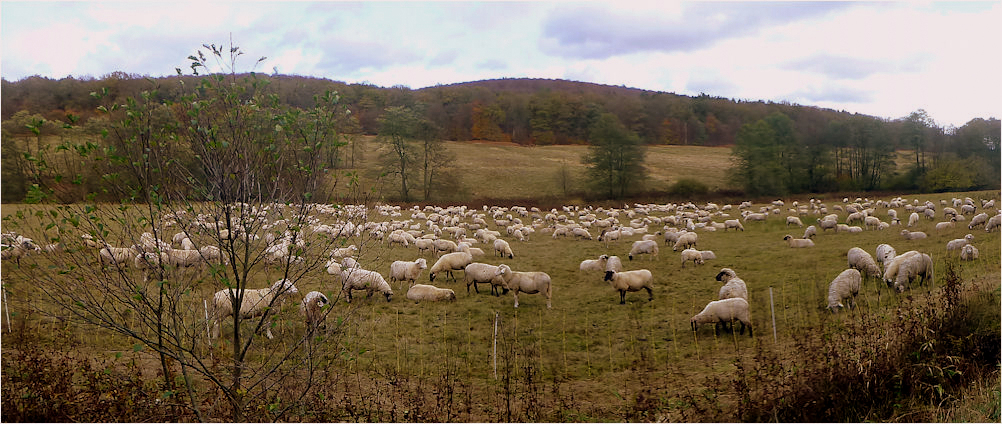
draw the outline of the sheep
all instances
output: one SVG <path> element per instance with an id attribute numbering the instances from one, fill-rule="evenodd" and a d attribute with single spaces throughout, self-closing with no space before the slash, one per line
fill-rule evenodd
<path id="1" fill-rule="evenodd" d="M 911 227 L 915 226 L 918 222 L 920 217 L 919 217 L 918 213 L 914 212 L 910 214 L 908 221 L 907 227 Z"/>
<path id="2" fill-rule="evenodd" d="M 856 269 L 862 272 L 865 272 L 868 277 L 878 278 L 881 276 L 881 272 L 876 262 L 870 254 L 863 249 L 856 247 L 852 247 L 847 253 L 848 268 Z"/>
<path id="3" fill-rule="evenodd" d="M 410 284 L 414 284 L 418 278 L 422 270 L 427 268 L 427 263 L 425 258 L 419 258 L 414 261 L 395 261 L 391 264 L 390 271 L 390 282 L 402 281 L 406 281 Z"/>
<path id="4" fill-rule="evenodd" d="M 20 265 L 20 259 L 25 256 L 30 252 L 42 250 L 30 239 L 19 235 L 15 236 L 5 236 L 5 243 L 0 251 L 0 259 L 5 260 L 14 259 L 16 264 Z"/>
<path id="5" fill-rule="evenodd" d="M 510 246 L 508 242 L 502 239 L 496 239 L 493 244 L 494 250 L 495 255 L 500 254 L 501 258 L 506 256 L 510 259 L 513 259 L 513 253 Z"/>
<path id="6" fill-rule="evenodd" d="M 876 256 L 875 260 L 880 263 L 885 267 L 889 264 L 890 260 L 897 256 L 896 251 L 893 247 L 887 244 L 879 244 L 876 249 Z"/>
<path id="7" fill-rule="evenodd" d="M 673 247 L 673 251 L 678 251 L 680 247 L 683 249 L 688 248 L 692 248 L 696 246 L 697 241 L 698 237 L 697 233 L 691 232 L 687 232 L 680 235 L 675 243 Z"/>
<path id="8" fill-rule="evenodd" d="M 318 291 L 311 291 L 305 295 L 300 305 L 300 311 L 303 315 L 307 331 L 310 332 L 320 327 L 325 317 L 325 312 L 323 309 L 329 302 L 328 298 Z"/>
<path id="9" fill-rule="evenodd" d="M 342 269 L 341 265 L 336 258 L 331 258 L 326 262 L 325 267 L 327 273 L 331 275 L 340 275 Z"/>
<path id="10" fill-rule="evenodd" d="M 740 335 L 744 333 L 745 327 L 749 329 L 749 337 L 753 336 L 753 330 L 751 321 L 749 303 L 743 298 L 729 298 L 726 299 L 709 302 L 703 310 L 690 319 L 692 331 L 695 332 L 700 324 L 715 323 L 714 334 L 716 335 L 719 327 L 737 320 L 741 323 Z"/>
<path id="11" fill-rule="evenodd" d="M 834 219 L 825 218 L 818 221 L 819 226 L 820 226 L 823 232 L 829 229 L 837 230 L 837 226 L 838 224 L 837 219 L 838 218 Z"/>
<path id="12" fill-rule="evenodd" d="M 419 284 L 415 284 L 409 288 L 406 294 L 407 299 L 415 301 L 415 303 L 422 301 L 456 301 L 456 294 L 452 289 L 444 288 L 439 288 L 431 285 Z"/>
<path id="13" fill-rule="evenodd" d="M 444 239 L 434 239 L 433 242 L 434 253 L 437 255 L 444 253 L 450 253 L 455 252 L 459 249 L 456 243 L 450 240 Z"/>
<path id="14" fill-rule="evenodd" d="M 472 263 L 472 256 L 470 253 L 462 252 L 452 252 L 441 256 L 432 267 L 429 271 L 429 281 L 434 281 L 438 273 L 445 271 L 448 279 L 449 278 L 456 280 L 451 271 L 458 270 L 464 270 L 466 266 Z"/>
<path id="15" fill-rule="evenodd" d="M 845 308 L 843 301 L 847 299 L 851 309 L 856 307 L 854 300 L 860 289 L 861 277 L 859 270 L 853 268 L 849 268 L 840 273 L 829 285 L 827 301 L 827 306 L 832 312 L 836 312 L 840 308 Z"/>
<path id="16" fill-rule="evenodd" d="M 205 245 L 198 249 L 199 252 L 203 260 L 207 262 L 217 262 L 222 261 L 223 264 L 229 264 L 229 261 L 226 255 L 224 255 L 220 248 L 216 246 L 212 245 Z"/>
<path id="17" fill-rule="evenodd" d="M 191 267 L 201 263 L 202 259 L 201 253 L 197 250 L 173 249 L 168 249 L 161 252 L 166 259 L 167 264 L 177 267 Z"/>
<path id="18" fill-rule="evenodd" d="M 605 271 L 610 271 L 619 272 L 623 271 L 623 266 L 621 261 L 618 256 L 609 256 L 606 266 Z"/>
<path id="19" fill-rule="evenodd" d="M 349 304 L 352 299 L 352 290 L 365 290 L 367 293 L 367 297 L 371 297 L 374 292 L 378 291 L 383 293 L 388 303 L 392 300 L 393 291 L 391 287 L 379 273 L 359 268 L 347 268 L 341 271 L 341 277 L 343 281 L 342 290 L 346 295 L 346 300 Z"/>
<path id="20" fill-rule="evenodd" d="M 955 227 L 955 225 L 956 219 L 954 218 L 949 221 L 935 223 L 935 230 L 938 231 L 942 231 L 951 229 Z"/>
<path id="21" fill-rule="evenodd" d="M 724 283 L 721 287 L 718 293 L 718 298 L 720 300 L 738 297 L 747 300 L 748 298 L 748 293 L 746 284 L 741 278 L 737 277 L 736 272 L 729 268 L 722 268 L 715 277 L 716 280 Z"/>
<path id="22" fill-rule="evenodd" d="M 474 257 L 481 257 L 485 255 L 485 252 L 479 248 L 473 247 L 467 242 L 458 242 L 457 245 L 458 250 L 456 251 L 470 253 Z"/>
<path id="23" fill-rule="evenodd" d="M 501 277 L 504 287 L 514 292 L 514 307 L 517 309 L 519 304 L 518 297 L 519 292 L 530 294 L 542 293 L 546 298 L 547 309 L 552 307 L 551 303 L 552 287 L 550 276 L 544 272 L 524 272 L 512 271 L 509 266 L 500 263 L 496 275 Z"/>
<path id="24" fill-rule="evenodd" d="M 923 239 L 927 238 L 927 234 L 923 232 L 918 231 L 912 232 L 908 230 L 902 230 L 900 234 L 907 240 L 914 240 Z"/>
<path id="25" fill-rule="evenodd" d="M 971 261 L 975 260 L 979 258 L 979 251 L 974 245 L 967 244 L 961 248 L 960 255 L 960 260 L 967 261 Z"/>
<path id="26" fill-rule="evenodd" d="M 724 220 L 724 230 L 726 231 L 727 229 L 734 228 L 734 229 L 744 231 L 744 227 L 740 221 L 741 220 L 735 219 Z"/>
<path id="27" fill-rule="evenodd" d="M 194 243 L 190 238 L 186 237 L 182 239 L 181 239 L 180 243 L 179 243 L 182 250 L 195 250 L 196 248 Z"/>
<path id="28" fill-rule="evenodd" d="M 806 227 L 804 234 L 802 238 L 805 239 L 810 239 L 816 236 L 817 228 L 813 225 Z"/>
<path id="29" fill-rule="evenodd" d="M 83 239 L 84 243 L 87 247 L 94 248 L 100 248 L 104 246 L 101 242 L 96 241 L 91 234 L 85 233 L 81 235 L 81 239 Z"/>
<path id="30" fill-rule="evenodd" d="M 591 259 L 585 260 L 580 263 L 579 268 L 582 271 L 605 271 L 609 256 L 605 254 L 598 256 L 598 259 Z"/>
<path id="31" fill-rule="evenodd" d="M 986 232 L 992 232 L 992 230 L 1000 228 L 1000 225 L 1002 225 L 1002 214 L 997 214 L 989 219 L 985 224 L 985 228 Z"/>
<path id="32" fill-rule="evenodd" d="M 659 254 L 659 248 L 657 242 L 652 240 L 640 240 L 634 242 L 628 255 L 629 260 L 633 260 L 634 255 L 646 254 L 650 255 L 650 259 L 653 260 Z"/>
<path id="33" fill-rule="evenodd" d="M 969 231 L 980 225 L 986 225 L 989 218 L 987 213 L 979 213 L 972 218 L 969 224 Z"/>
<path id="34" fill-rule="evenodd" d="M 967 234 L 964 238 L 951 240 L 946 245 L 946 249 L 948 254 L 953 251 L 962 249 L 966 245 L 970 244 L 970 243 L 974 238 L 972 234 Z"/>
<path id="35" fill-rule="evenodd" d="M 874 216 L 868 216 L 864 218 L 864 226 L 867 228 L 873 227 L 873 229 L 879 229 L 881 225 L 882 221 L 878 218 Z"/>
<path id="36" fill-rule="evenodd" d="M 902 292 L 908 288 L 914 279 L 921 277 L 922 282 L 933 281 L 933 263 L 930 256 L 924 253 L 920 253 L 902 259 L 898 264 L 896 276 L 894 283 L 894 287 L 897 292 Z"/>
<path id="37" fill-rule="evenodd" d="M 332 251 L 330 255 L 331 258 L 343 259 L 344 258 L 353 256 L 358 253 L 358 248 L 353 244 L 343 248 L 338 248 Z"/>
<path id="38" fill-rule="evenodd" d="M 487 283 L 491 284 L 491 293 L 496 296 L 498 295 L 498 288 L 502 289 L 500 294 L 507 294 L 508 289 L 503 286 L 503 282 L 497 275 L 498 266 L 474 262 L 466 266 L 464 270 L 464 279 L 467 284 L 467 294 L 471 284 L 479 294 L 478 283 Z"/>
<path id="39" fill-rule="evenodd" d="M 402 232 L 393 232 L 387 237 L 387 241 L 388 245 L 392 246 L 395 244 L 399 244 L 406 248 L 410 244 L 406 237 L 402 234 L 407 234 Z"/>
<path id="40" fill-rule="evenodd" d="M 114 247 L 107 245 L 99 251 L 99 255 L 102 266 L 106 264 L 127 265 L 129 260 L 134 258 L 140 252 L 135 246 L 124 248 Z"/>
<path id="41" fill-rule="evenodd" d="M 618 230 L 603 230 L 598 237 L 598 241 L 605 241 L 607 248 L 610 241 L 614 241 L 619 239 L 622 235 L 622 231 L 617 229 Z"/>
<path id="42" fill-rule="evenodd" d="M 703 260 L 704 261 L 717 259 L 717 258 L 714 252 L 710 250 L 706 250 L 704 251 L 700 251 L 701 256 Z"/>
<path id="43" fill-rule="evenodd" d="M 746 222 L 750 220 L 753 221 L 765 221 L 767 217 L 767 214 L 763 213 L 749 213 L 744 216 L 744 221 Z"/>
<path id="44" fill-rule="evenodd" d="M 620 304 L 625 304 L 625 295 L 627 291 L 632 292 L 644 289 L 649 293 L 649 301 L 653 301 L 653 276 L 650 270 L 643 269 L 630 271 L 618 272 L 607 271 L 603 281 L 608 281 L 613 288 L 619 291 L 621 298 Z"/>
<path id="45" fill-rule="evenodd" d="M 785 235 L 784 240 L 787 241 L 788 246 L 792 248 L 801 248 L 814 247 L 814 242 L 810 239 L 797 239 L 790 235 Z"/>
<path id="46" fill-rule="evenodd" d="M 281 309 L 281 305 L 287 296 L 298 293 L 298 290 L 290 280 L 283 279 L 276 281 L 270 288 L 237 290 L 233 289 L 224 289 L 215 293 L 208 312 L 208 318 L 212 322 L 211 339 L 219 338 L 219 330 L 221 319 L 235 315 L 234 303 L 239 300 L 238 310 L 240 319 L 246 319 L 266 315 L 266 319 L 271 318 Z M 266 336 L 270 339 L 274 338 L 270 330 L 271 322 L 260 326 L 266 331 Z"/>
<path id="47" fill-rule="evenodd" d="M 681 252 L 681 260 L 682 268 L 684 268 L 686 263 L 691 260 L 695 265 L 704 263 L 702 252 L 698 250 L 689 248 L 691 249 L 686 249 Z"/>
<path id="48" fill-rule="evenodd" d="M 801 228 L 803 228 L 803 224 L 799 217 L 795 216 L 787 216 L 786 219 L 786 224 L 787 226 L 792 225 L 796 225 Z"/>

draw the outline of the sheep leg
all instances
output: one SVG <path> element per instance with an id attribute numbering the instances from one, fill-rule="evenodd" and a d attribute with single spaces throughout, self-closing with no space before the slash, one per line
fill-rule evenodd
<path id="1" fill-rule="evenodd" d="M 645 287 L 649 295 L 649 301 L 652 301 L 653 299 L 653 292 L 651 288 L 647 287 Z"/>
<path id="2" fill-rule="evenodd" d="M 514 293 L 514 307 L 517 308 L 518 308 L 519 304 L 518 297 L 518 291 L 517 289 Z"/>
<path id="3" fill-rule="evenodd" d="M 621 298 L 621 300 L 620 305 L 625 304 L 625 295 L 626 291 L 624 290 L 620 290 Z"/>

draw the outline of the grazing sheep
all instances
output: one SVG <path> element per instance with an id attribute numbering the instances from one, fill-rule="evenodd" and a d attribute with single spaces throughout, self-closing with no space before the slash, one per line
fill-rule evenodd
<path id="1" fill-rule="evenodd" d="M 298 289 L 293 285 L 292 281 L 285 279 L 277 280 L 270 288 L 238 290 L 230 289 L 221 290 L 215 293 L 208 312 L 208 317 L 212 323 L 211 339 L 219 338 L 220 321 L 224 318 L 233 316 L 235 310 L 239 312 L 241 320 L 265 315 L 269 318 L 273 318 L 281 308 L 282 304 L 287 296 L 298 293 Z M 260 327 L 266 332 L 266 336 L 270 339 L 274 338 L 270 330 L 272 323 L 266 323 Z M 234 303 L 239 300 L 240 302 L 236 309 Z"/>
<path id="2" fill-rule="evenodd" d="M 584 260 L 580 263 L 579 268 L 582 271 L 600 271 L 604 272 L 606 270 L 606 266 L 609 258 L 609 256 L 604 254 L 600 255 L 598 259 L 594 259 Z"/>
<path id="3" fill-rule="evenodd" d="M 466 266 L 464 270 L 464 279 L 467 285 L 467 293 L 472 284 L 477 293 L 479 294 L 478 283 L 487 283 L 491 284 L 491 293 L 497 297 L 499 287 L 501 290 L 501 294 L 506 294 L 509 290 L 503 286 L 503 282 L 497 275 L 498 266 L 475 262 Z"/>
<path id="4" fill-rule="evenodd" d="M 402 281 L 406 281 L 410 284 L 414 284 L 418 278 L 422 270 L 427 268 L 426 258 L 419 258 L 414 261 L 395 261 L 391 264 L 390 275 L 390 282 Z"/>
<path id="5" fill-rule="evenodd" d="M 698 250 L 689 248 L 691 249 L 686 249 L 681 252 L 681 263 L 683 269 L 688 261 L 692 261 L 695 265 L 704 263 L 702 252 Z"/>
<path id="6" fill-rule="evenodd" d="M 982 225 L 986 225 L 989 218 L 987 213 L 979 213 L 972 218 L 969 224 L 969 230 L 973 229 L 978 226 Z"/>
<path id="7" fill-rule="evenodd" d="M 788 226 L 792 225 L 796 225 L 801 228 L 803 227 L 803 224 L 799 217 L 795 216 L 787 216 L 786 219 L 786 225 Z"/>
<path id="8" fill-rule="evenodd" d="M 854 299 L 860 289 L 861 275 L 858 269 L 851 268 L 843 271 L 830 283 L 828 293 L 827 302 L 827 306 L 831 311 L 835 312 L 840 308 L 845 308 L 843 301 L 847 299 L 851 309 L 856 307 Z"/>
<path id="9" fill-rule="evenodd" d="M 884 266 L 888 265 L 890 260 L 897 256 L 896 251 L 893 247 L 887 244 L 879 244 L 876 249 L 876 256 L 875 260 L 880 263 Z"/>
<path id="10" fill-rule="evenodd" d="M 501 258 L 506 256 L 510 259 L 513 259 L 513 253 L 511 248 L 508 242 L 502 239 L 496 239 L 493 244 L 494 250 L 495 255 L 500 254 Z"/>
<path id="11" fill-rule="evenodd" d="M 829 229 L 837 230 L 838 223 L 836 218 L 827 218 L 819 220 L 818 223 L 823 232 Z"/>
<path id="12" fill-rule="evenodd" d="M 434 253 L 437 255 L 444 253 L 450 253 L 458 251 L 458 245 L 454 242 L 450 240 L 444 239 L 434 239 L 433 242 Z"/>
<path id="13" fill-rule="evenodd" d="M 920 217 L 919 217 L 918 213 L 914 212 L 910 214 L 908 221 L 907 227 L 912 227 L 916 225 L 919 221 Z"/>
<path id="14" fill-rule="evenodd" d="M 605 271 L 619 272 L 623 271 L 623 266 L 621 261 L 618 256 L 609 256 L 606 266 Z"/>
<path id="15" fill-rule="evenodd" d="M 734 229 L 744 231 L 743 225 L 741 224 L 740 220 L 736 219 L 730 219 L 724 221 L 724 230 L 726 231 L 727 229 L 734 228 Z"/>
<path id="16" fill-rule="evenodd" d="M 715 277 L 716 280 L 725 283 L 721 287 L 718 293 L 718 297 L 720 300 L 738 297 L 747 300 L 748 298 L 748 293 L 746 284 L 741 278 L 737 277 L 736 272 L 729 268 L 722 268 Z"/>
<path id="17" fill-rule="evenodd" d="M 415 245 L 420 253 L 430 251 L 434 249 L 434 240 L 430 239 L 419 238 L 415 240 Z"/>
<path id="18" fill-rule="evenodd" d="M 649 270 L 643 269 L 630 271 L 618 272 L 607 271 L 605 275 L 604 280 L 609 282 L 614 289 L 618 290 L 621 296 L 621 300 L 620 304 L 625 304 L 625 295 L 627 291 L 633 292 L 645 289 L 649 295 L 649 301 L 653 301 L 653 275 Z"/>
<path id="19" fill-rule="evenodd" d="M 799 248 L 814 247 L 814 242 L 810 239 L 797 239 L 790 235 L 786 235 L 783 239 L 787 242 L 789 247 L 794 248 Z"/>
<path id="20" fill-rule="evenodd" d="M 933 263 L 930 256 L 920 252 L 919 254 L 910 256 L 897 263 L 898 267 L 894 283 L 894 287 L 897 292 L 902 292 L 910 287 L 912 281 L 920 277 L 922 282 L 933 281 Z"/>
<path id="21" fill-rule="evenodd" d="M 804 234 L 802 238 L 805 239 L 812 239 L 815 235 L 816 237 L 817 228 L 813 225 L 806 227 Z"/>
<path id="22" fill-rule="evenodd" d="M 659 254 L 659 248 L 657 242 L 653 240 L 640 240 L 634 242 L 628 255 L 629 260 L 633 260 L 634 255 L 646 254 L 650 255 L 650 259 L 652 260 Z"/>
<path id="23" fill-rule="evenodd" d="M 367 294 L 367 298 L 377 291 L 383 293 L 387 301 L 390 302 L 393 294 L 391 287 L 378 272 L 366 270 L 359 268 L 347 268 L 341 271 L 341 277 L 343 281 L 342 291 L 346 293 L 346 300 L 349 304 L 352 299 L 352 290 L 364 290 Z"/>
<path id="24" fill-rule="evenodd" d="M 514 292 L 514 307 L 517 308 L 519 304 L 518 297 L 519 292 L 530 294 L 542 293 L 546 297 L 547 309 L 551 308 L 552 285 L 550 276 L 544 272 L 524 272 L 512 271 L 508 265 L 500 264 L 496 275 L 501 277 L 504 287 Z"/>
<path id="25" fill-rule="evenodd" d="M 441 256 L 432 267 L 429 271 L 429 279 L 433 282 L 439 272 L 446 272 L 447 278 L 450 278 L 455 281 L 452 271 L 457 270 L 464 270 L 466 266 L 472 263 L 472 256 L 470 253 L 462 252 L 453 252 Z"/>
<path id="26" fill-rule="evenodd" d="M 873 257 L 867 252 L 865 250 L 858 247 L 852 247 L 847 253 L 848 267 L 854 269 L 864 272 L 870 277 L 877 278 L 881 277 L 881 271 Z"/>
<path id="27" fill-rule="evenodd" d="M 444 288 L 440 288 L 430 285 L 420 284 L 416 284 L 410 287 L 406 294 L 406 298 L 415 302 L 426 301 L 456 301 L 456 294 L 452 289 Z"/>
<path id="28" fill-rule="evenodd" d="M 749 213 L 744 216 L 744 220 L 745 222 L 752 221 L 765 221 L 767 217 L 767 214 L 763 213 Z"/>
<path id="29" fill-rule="evenodd" d="M 918 231 L 912 232 L 908 230 L 902 230 L 901 235 L 907 240 L 914 240 L 923 239 L 927 238 L 927 234 L 923 232 Z"/>
<path id="30" fill-rule="evenodd" d="M 405 232 L 399 231 L 401 232 L 394 232 L 390 234 L 387 238 L 387 242 L 390 247 L 396 244 L 399 244 L 406 248 L 410 244 L 406 237 L 404 236 Z"/>
<path id="31" fill-rule="evenodd" d="M 134 259 L 136 255 L 140 253 L 134 246 L 126 248 L 114 247 L 107 245 L 99 251 L 99 255 L 102 266 L 108 264 L 112 264 L 125 266 L 128 265 L 129 261 Z"/>
<path id="32" fill-rule="evenodd" d="M 673 247 L 673 251 L 678 251 L 679 249 L 694 248 L 696 245 L 698 237 L 698 234 L 690 231 L 684 233 L 679 236 Z"/>
<path id="33" fill-rule="evenodd" d="M 974 238 L 972 234 L 967 234 L 964 238 L 951 240 L 946 245 L 946 249 L 948 254 L 955 250 L 959 250 L 970 243 Z"/>
<path id="34" fill-rule="evenodd" d="M 326 315 L 323 309 L 329 302 L 328 298 L 318 291 L 311 291 L 305 295 L 300 305 L 300 311 L 303 315 L 307 331 L 310 332 L 320 327 Z"/>
<path id="35" fill-rule="evenodd" d="M 353 256 L 358 253 L 358 248 L 353 244 L 343 248 L 338 248 L 332 251 L 330 257 L 333 258 L 341 259 Z"/>
<path id="36" fill-rule="evenodd" d="M 1002 225 L 1002 214 L 997 214 L 989 219 L 985 224 L 985 228 L 986 232 L 991 232 L 996 229 L 1000 228 L 1000 225 Z"/>
<path id="37" fill-rule="evenodd" d="M 731 298 L 709 302 L 703 310 L 690 319 L 691 328 L 694 333 L 700 324 L 715 323 L 714 334 L 716 335 L 719 327 L 727 325 L 735 320 L 740 321 L 741 325 L 740 335 L 743 334 L 746 326 L 748 328 L 750 338 L 753 334 L 753 330 L 750 315 L 750 310 L 748 302 L 743 298 Z"/>
<path id="38" fill-rule="evenodd" d="M 5 260 L 14 259 L 16 264 L 20 265 L 20 259 L 32 252 L 38 251 L 42 250 L 30 239 L 20 235 L 14 236 L 4 235 L 5 242 L 0 253 L 0 259 Z"/>
<path id="39" fill-rule="evenodd" d="M 975 260 L 979 258 L 979 250 L 975 246 L 968 244 L 961 248 L 960 256 L 960 260 L 967 261 L 971 261 Z"/>

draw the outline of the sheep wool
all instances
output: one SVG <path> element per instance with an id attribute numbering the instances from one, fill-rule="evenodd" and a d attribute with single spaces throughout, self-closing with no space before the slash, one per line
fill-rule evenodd
<path id="1" fill-rule="evenodd" d="M 433 282 L 438 274 L 444 271 L 448 277 L 455 281 L 452 271 L 457 270 L 464 270 L 466 266 L 472 263 L 472 256 L 470 253 L 462 252 L 452 252 L 441 256 L 431 268 L 429 271 L 429 279 Z"/>
<path id="2" fill-rule="evenodd" d="M 419 284 L 415 284 L 409 288 L 406 294 L 406 298 L 415 302 L 426 301 L 456 301 L 456 294 L 452 289 L 444 288 L 439 288 L 431 285 Z"/>
<path id="3" fill-rule="evenodd" d="M 979 259 L 979 250 L 974 246 L 969 244 L 961 248 L 960 255 L 960 260 L 967 261 L 971 261 Z"/>
<path id="4" fill-rule="evenodd" d="M 625 296 L 626 292 L 633 292 L 645 289 L 649 295 L 649 301 L 653 301 L 653 276 L 650 270 L 643 269 L 635 270 L 620 272 L 607 271 L 605 275 L 604 280 L 609 282 L 614 289 L 618 290 L 621 296 L 621 300 L 620 304 L 625 304 Z"/>
<path id="5" fill-rule="evenodd" d="M 634 255 L 648 254 L 652 261 L 658 254 L 659 250 L 657 242 L 653 240 L 640 240 L 634 242 L 628 255 L 629 260 L 633 260 Z"/>
<path id="6" fill-rule="evenodd" d="M 797 239 L 790 235 L 786 235 L 784 238 L 790 248 L 801 248 L 814 247 L 814 242 L 810 239 Z"/>
<path id="7" fill-rule="evenodd" d="M 737 320 L 741 323 L 740 335 L 744 333 L 745 327 L 749 329 L 749 337 L 753 336 L 753 329 L 750 314 L 750 310 L 748 302 L 743 298 L 738 297 L 714 301 L 709 302 L 703 310 L 690 319 L 691 329 L 695 332 L 700 324 L 715 323 L 715 334 L 717 334 L 717 330 L 721 325 L 725 325 Z"/>
<path id="8" fill-rule="evenodd" d="M 688 261 L 692 261 L 695 265 L 704 263 L 702 252 L 698 250 L 689 248 L 691 249 L 686 249 L 681 252 L 681 263 L 683 269 Z"/>
<path id="9" fill-rule="evenodd" d="M 718 293 L 718 297 L 720 300 L 732 298 L 742 298 L 746 300 L 748 299 L 748 293 L 746 284 L 741 278 L 737 277 L 736 272 L 729 268 L 722 268 L 715 277 L 716 280 L 724 283 Z"/>
<path id="10" fill-rule="evenodd" d="M 508 289 L 504 287 L 501 278 L 497 276 L 498 266 L 475 262 L 466 266 L 464 270 L 464 279 L 467 285 L 468 294 L 471 284 L 479 294 L 478 283 L 487 283 L 491 285 L 491 293 L 497 297 L 499 287 L 501 290 L 501 294 L 507 294 Z"/>
<path id="11" fill-rule="evenodd" d="M 328 298 L 320 292 L 316 291 L 311 291 L 305 295 L 300 305 L 300 311 L 304 317 L 305 324 L 308 330 L 311 331 L 319 327 L 323 321 L 326 315 L 323 309 L 329 302 Z"/>
<path id="12" fill-rule="evenodd" d="M 418 278 L 422 270 L 427 268 L 426 258 L 419 258 L 414 261 L 395 261 L 391 264 L 390 273 L 390 282 L 402 281 L 406 281 L 410 284 L 414 284 Z"/>
<path id="13" fill-rule="evenodd" d="M 848 267 L 854 269 L 864 272 L 870 277 L 877 278 L 881 277 L 881 272 L 874 258 L 866 251 L 858 247 L 852 247 L 847 253 Z"/>
<path id="14" fill-rule="evenodd" d="M 500 263 L 496 275 L 501 277 L 504 285 L 508 289 L 514 291 L 514 307 L 517 308 L 519 304 L 518 297 L 518 293 L 523 292 L 529 294 L 541 293 L 546 297 L 547 309 L 551 308 L 552 285 L 550 276 L 544 272 L 524 272 L 512 271 L 509 266 Z"/>
<path id="15" fill-rule="evenodd" d="M 854 299 L 860 290 L 861 276 L 860 272 L 856 269 L 851 268 L 843 271 L 830 283 L 827 300 L 827 307 L 834 312 L 846 306 L 842 302 L 848 299 L 851 308 L 855 308 L 855 303 Z"/>
<path id="16" fill-rule="evenodd" d="M 235 299 L 242 299 L 237 309 L 242 319 L 264 316 L 271 319 L 281 309 L 279 305 L 283 304 L 286 297 L 299 292 L 291 280 L 283 279 L 277 281 L 270 288 L 238 290 L 227 289 L 216 292 L 210 304 L 209 319 L 213 322 L 211 338 L 218 338 L 220 323 L 223 318 L 233 316 L 235 311 L 234 306 Z M 270 339 L 274 338 L 270 330 L 271 324 L 261 326 L 266 332 L 266 336 Z"/>
<path id="17" fill-rule="evenodd" d="M 346 302 L 350 303 L 352 299 L 352 290 L 362 290 L 367 293 L 367 297 L 371 297 L 374 292 L 381 292 L 389 303 L 392 299 L 393 292 L 390 286 L 379 273 L 359 268 L 345 268 L 340 275 L 343 280 L 342 290 L 346 295 Z"/>

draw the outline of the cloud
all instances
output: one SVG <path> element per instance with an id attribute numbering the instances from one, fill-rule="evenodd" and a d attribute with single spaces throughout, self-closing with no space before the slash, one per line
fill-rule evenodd
<path id="1" fill-rule="evenodd" d="M 839 84 L 825 84 L 807 87 L 796 91 L 787 96 L 790 100 L 798 103 L 807 105 L 812 104 L 863 104 L 872 101 L 874 97 L 872 92 Z"/>

